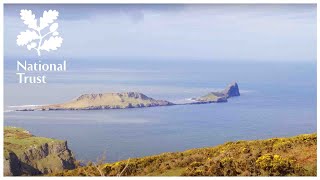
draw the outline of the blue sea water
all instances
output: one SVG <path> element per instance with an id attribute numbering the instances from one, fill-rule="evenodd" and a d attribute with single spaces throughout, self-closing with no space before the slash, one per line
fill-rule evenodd
<path id="1" fill-rule="evenodd" d="M 105 153 L 107 161 L 114 161 L 131 157 L 137 157 L 161 153 L 215 145 L 229 141 L 258 139 L 302 134 L 316 132 L 316 62 L 273 62 L 217 61 L 155 60 L 105 60 L 68 60 L 68 72 L 60 72 L 46 73 L 48 80 L 48 84 L 18 84 L 15 72 L 15 61 L 5 61 L 5 71 L 4 98 L 5 102 L 4 125 L 23 127 L 36 135 L 67 140 L 70 148 L 75 154 L 77 159 L 94 161 Z M 15 112 L 10 111 L 18 106 L 25 105 L 37 105 L 64 102 L 86 93 L 138 91 L 157 99 L 165 99 L 174 102 L 186 102 L 190 98 L 200 96 L 212 91 L 222 89 L 229 83 L 234 81 L 238 82 L 241 96 L 228 99 L 227 103 L 193 105 L 185 105 L 162 107 L 110 110 L 81 111 Z"/>

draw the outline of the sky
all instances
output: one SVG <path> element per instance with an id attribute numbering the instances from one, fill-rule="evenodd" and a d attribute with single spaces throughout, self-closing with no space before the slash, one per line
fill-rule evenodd
<path id="1" fill-rule="evenodd" d="M 63 39 L 63 44 L 57 51 L 43 52 L 42 56 L 50 58 L 66 58 L 79 59 L 98 58 L 139 59 L 153 60 L 172 59 L 180 60 L 237 61 L 316 61 L 316 5 L 293 4 L 289 5 L 284 4 L 268 5 L 225 5 L 221 4 L 201 5 L 138 5 L 75 5 L 69 4 L 61 5 L 22 5 L 6 4 L 4 8 L 4 53 L 6 58 L 37 58 L 36 51 L 28 51 L 26 47 L 17 46 L 16 42 L 17 36 L 21 31 L 26 31 L 27 27 L 20 18 L 20 9 L 31 9 L 39 19 L 44 11 L 50 9 L 59 11 L 58 21 L 59 25 L 58 31 Z"/>

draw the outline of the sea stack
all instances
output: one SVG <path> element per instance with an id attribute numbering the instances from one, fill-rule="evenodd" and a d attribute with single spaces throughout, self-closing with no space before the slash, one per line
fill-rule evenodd
<path id="1" fill-rule="evenodd" d="M 227 86 L 227 88 L 221 93 L 225 94 L 225 95 L 227 98 L 236 96 L 240 96 L 239 87 L 238 89 L 238 84 L 235 82 L 232 83 Z"/>

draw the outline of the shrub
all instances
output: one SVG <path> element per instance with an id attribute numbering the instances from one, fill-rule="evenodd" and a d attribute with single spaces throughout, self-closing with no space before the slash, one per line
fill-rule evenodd
<path id="1" fill-rule="evenodd" d="M 282 156 L 276 155 L 267 154 L 260 157 L 256 160 L 257 167 L 259 167 L 262 171 L 261 170 L 261 175 L 274 176 L 284 176 L 293 174 L 295 170 L 294 163 L 294 162 L 295 161 L 285 158 L 280 157 Z"/>
<path id="2" fill-rule="evenodd" d="M 316 165 L 317 155 L 316 151 L 317 145 L 317 134 L 311 134 L 309 135 L 303 135 L 287 138 L 276 138 L 264 140 L 244 141 L 231 142 L 214 147 L 193 149 L 182 152 L 172 153 L 165 153 L 157 155 L 140 158 L 135 158 L 127 160 L 111 163 L 106 163 L 100 164 L 91 162 L 84 166 L 77 167 L 75 170 L 64 171 L 52 175 L 65 176 L 100 176 L 100 170 L 107 176 L 115 176 L 119 175 L 126 176 L 142 176 L 146 175 L 155 176 L 164 175 L 177 176 L 181 175 L 188 176 L 286 176 L 290 175 L 297 176 L 316 176 L 317 172 L 317 163 Z"/>

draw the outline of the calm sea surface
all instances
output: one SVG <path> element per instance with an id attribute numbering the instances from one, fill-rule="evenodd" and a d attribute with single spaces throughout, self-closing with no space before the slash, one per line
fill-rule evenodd
<path id="1" fill-rule="evenodd" d="M 15 70 L 15 61 L 6 60 L 5 65 L 5 73 L 4 98 L 5 102 L 4 125 L 23 127 L 36 135 L 67 140 L 70 148 L 75 154 L 77 159 L 94 161 L 105 153 L 108 161 L 114 161 L 131 157 L 137 157 L 172 151 L 180 151 L 192 148 L 217 145 L 227 141 L 257 139 L 279 136 L 290 136 L 299 134 L 316 132 L 316 63 L 238 62 L 172 61 L 147 61 L 75 60 L 68 61 L 68 72 L 46 73 L 49 84 L 34 85 L 19 84 Z M 12 112 L 11 110 L 24 105 L 38 105 L 56 103 L 67 101 L 85 93 L 138 91 L 155 98 L 169 100 L 173 102 L 186 102 L 191 98 L 206 94 L 211 91 L 222 89 L 229 83 L 237 80 L 239 85 L 241 96 L 232 98 L 227 103 L 194 105 L 185 105 L 162 107 L 116 110 L 73 111 L 29 112 Z"/>

